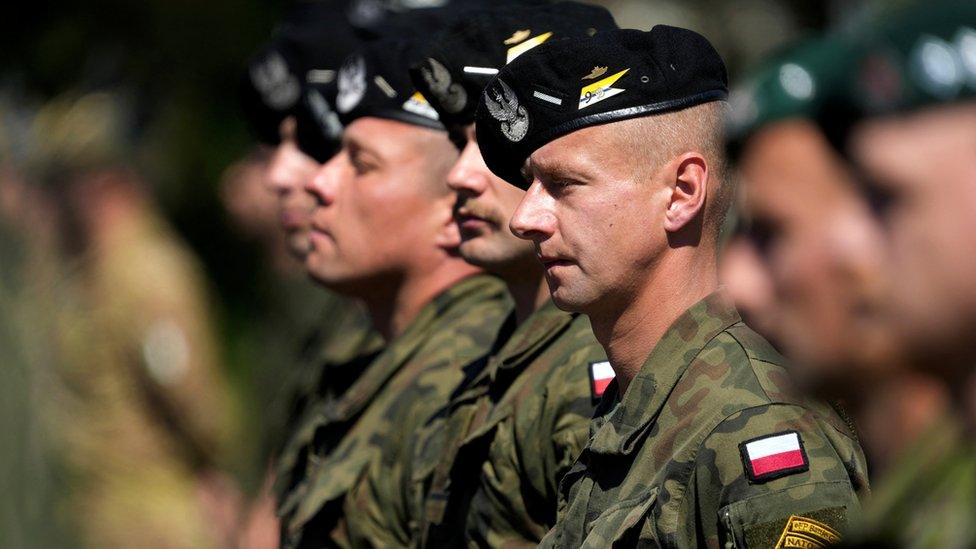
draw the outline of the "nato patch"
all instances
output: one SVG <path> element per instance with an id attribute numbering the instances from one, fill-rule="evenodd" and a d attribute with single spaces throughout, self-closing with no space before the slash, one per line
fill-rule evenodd
<path id="1" fill-rule="evenodd" d="M 812 518 L 796 515 L 791 515 L 775 547 L 776 549 L 787 548 L 824 548 L 835 545 L 841 541 L 841 534 L 833 528 Z"/>
<path id="2" fill-rule="evenodd" d="M 594 403 L 599 402 L 610 383 L 615 377 L 615 373 L 609 361 L 590 362 L 588 369 L 590 380 L 591 396 Z"/>
<path id="3" fill-rule="evenodd" d="M 792 474 L 807 471 L 809 467 L 809 462 L 798 431 L 792 430 L 751 439 L 739 445 L 742 460 L 746 475 L 751 482 L 756 483 L 764 482 Z"/>
<path id="4" fill-rule="evenodd" d="M 745 544 L 749 547 L 796 548 L 818 549 L 833 546 L 842 541 L 842 536 L 839 530 L 846 522 L 846 510 L 842 507 L 829 508 L 792 515 L 787 519 L 780 519 L 751 526 L 744 531 Z"/>

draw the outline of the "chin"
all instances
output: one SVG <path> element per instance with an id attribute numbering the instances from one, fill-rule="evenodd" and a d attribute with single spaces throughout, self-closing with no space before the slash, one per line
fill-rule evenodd
<path id="1" fill-rule="evenodd" d="M 288 238 L 287 245 L 289 253 L 299 261 L 304 261 L 310 252 L 310 239 L 307 234 L 293 235 Z"/>

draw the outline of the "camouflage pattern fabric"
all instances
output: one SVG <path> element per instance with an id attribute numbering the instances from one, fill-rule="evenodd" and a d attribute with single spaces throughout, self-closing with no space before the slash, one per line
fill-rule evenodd
<path id="1" fill-rule="evenodd" d="M 561 484 L 559 522 L 543 541 L 541 547 L 812 547 L 821 547 L 837 541 L 847 524 L 860 510 L 859 498 L 868 491 L 865 459 L 853 433 L 833 408 L 791 395 L 781 358 L 764 339 L 743 324 L 728 296 L 718 290 L 679 316 L 661 339 L 621 400 L 616 381 L 612 382 L 591 426 L 591 440 Z M 774 466 L 771 474 L 759 474 L 759 467 L 746 456 L 751 443 L 782 438 L 798 441 L 803 463 L 785 469 Z"/>
<path id="2" fill-rule="evenodd" d="M 947 418 L 904 453 L 904 457 L 876 483 L 876 488 L 865 508 L 864 519 L 857 526 L 843 545 L 847 547 L 877 547 L 962 549 L 976 547 L 976 442 L 967 440 L 957 421 Z"/>
<path id="3" fill-rule="evenodd" d="M 373 459 L 378 458 L 383 441 L 411 437 L 430 416 L 447 403 L 451 393 L 469 372 L 463 367 L 488 353 L 503 320 L 512 308 L 502 282 L 490 276 L 474 276 L 458 283 L 444 292 L 424 308 L 405 332 L 391 342 L 360 377 L 333 406 L 323 409 L 317 420 L 305 475 L 283 501 L 279 509 L 282 520 L 282 546 L 347 546 L 342 502 L 346 494 Z"/>
<path id="4" fill-rule="evenodd" d="M 408 441 L 409 447 L 386 450 L 383 456 L 412 455 L 412 460 L 379 460 L 359 483 L 348 501 L 349 530 L 355 545 L 444 547 L 463 545 L 466 524 L 479 536 L 535 546 L 555 520 L 557 484 L 585 443 L 595 403 L 590 391 L 588 364 L 606 359 L 585 317 L 563 312 L 548 301 L 512 333 L 477 377 L 455 393 L 449 406 L 430 422 L 419 435 Z M 481 496 L 482 485 L 490 490 L 490 496 Z"/>
<path id="5" fill-rule="evenodd" d="M 357 321 L 358 317 L 342 310 L 332 311 L 340 314 L 339 325 L 326 341 L 317 340 L 306 349 L 318 349 L 312 355 L 301 361 L 293 386 L 291 404 L 285 426 L 286 440 L 277 453 L 275 464 L 275 496 L 282 502 L 286 496 L 295 486 L 307 466 L 307 451 L 311 446 L 318 420 L 330 407 L 335 405 L 344 393 L 367 368 L 383 349 L 383 340 L 377 333 Z"/>

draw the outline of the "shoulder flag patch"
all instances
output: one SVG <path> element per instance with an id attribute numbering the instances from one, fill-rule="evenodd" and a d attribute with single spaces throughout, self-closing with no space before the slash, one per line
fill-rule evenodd
<path id="1" fill-rule="evenodd" d="M 609 361 L 600 361 L 598 362 L 593 362 L 589 364 L 589 375 L 591 383 L 591 395 L 594 402 L 599 401 L 602 397 L 608 386 L 615 377 L 615 373 Z"/>
<path id="2" fill-rule="evenodd" d="M 746 475 L 751 482 L 764 482 L 791 474 L 809 470 L 809 461 L 798 432 L 793 430 L 752 439 L 739 445 L 740 451 Z"/>

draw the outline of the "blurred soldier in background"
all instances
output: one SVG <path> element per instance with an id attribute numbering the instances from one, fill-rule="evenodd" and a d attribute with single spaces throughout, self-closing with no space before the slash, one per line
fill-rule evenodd
<path id="1" fill-rule="evenodd" d="M 872 197 L 892 265 L 891 314 L 910 366 L 943 382 L 951 399 L 950 415 L 919 440 L 879 483 L 879 489 L 856 541 L 866 546 L 931 547 L 963 548 L 976 546 L 976 420 L 976 372 L 972 334 L 976 324 L 976 289 L 972 283 L 976 270 L 976 259 L 969 253 L 976 224 L 974 193 L 976 189 L 976 107 L 976 6 L 967 3 L 944 2 L 907 9 L 881 21 L 853 60 L 842 104 L 856 115 L 840 142 L 866 194 Z"/>
<path id="2" fill-rule="evenodd" d="M 609 13 L 601 8 L 565 2 L 547 6 L 494 8 L 467 13 L 434 38 L 411 70 L 413 83 L 430 102 L 462 153 L 446 178 L 448 186 L 457 194 L 453 217 L 461 233 L 460 255 L 467 261 L 503 279 L 516 306 L 480 374 L 455 391 L 449 404 L 413 438 L 390 438 L 346 502 L 350 536 L 354 545 L 379 547 L 410 546 L 447 547 L 471 543 L 479 545 L 535 545 L 555 522 L 557 484 L 586 441 L 590 417 L 600 393 L 591 391 L 591 369 L 609 366 L 585 316 L 560 312 L 551 301 L 540 264 L 531 245 L 514 237 L 508 227 L 509 219 L 524 192 L 494 176 L 483 163 L 475 138 L 473 121 L 478 99 L 493 70 L 541 43 L 616 27 Z"/>
<path id="3" fill-rule="evenodd" d="M 908 368 L 888 311 L 890 272 L 882 242 L 881 228 L 872 215 L 872 202 L 857 186 L 855 177 L 831 143 L 831 136 L 813 120 L 819 111 L 832 104 L 837 82 L 845 77 L 844 65 L 838 62 L 853 53 L 850 41 L 838 36 L 807 41 L 773 59 L 734 92 L 730 136 L 745 185 L 743 225 L 747 231 L 724 252 L 724 262 L 756 266 L 754 283 L 744 286 L 742 278 L 728 280 L 740 297 L 766 302 L 753 313 L 794 361 L 793 375 L 806 390 L 849 403 L 863 437 L 874 472 L 884 469 L 905 446 L 940 417 L 944 398 L 940 384 Z M 893 420 L 901 427 L 894 433 L 889 427 Z M 768 295 L 762 294 L 764 284 L 770 288 Z"/>
<path id="4" fill-rule="evenodd" d="M 50 237 L 47 248 L 32 252 L 38 260 L 31 263 L 36 311 L 53 315 L 55 326 L 48 344 L 55 352 L 60 391 L 50 394 L 59 444 L 69 482 L 58 512 L 67 516 L 85 546 L 213 547 L 226 543 L 234 526 L 237 494 L 220 471 L 228 467 L 231 441 L 240 440 L 235 410 L 218 360 L 204 284 L 196 261 L 159 215 L 146 182 L 128 167 L 125 103 L 120 95 L 94 93 L 62 98 L 45 106 L 33 120 L 31 141 L 39 147 L 32 162 L 39 170 L 31 174 L 45 190 L 23 206 L 45 213 L 35 217 L 23 211 L 21 219 L 46 222 L 53 230 L 29 230 Z"/>
<path id="5" fill-rule="evenodd" d="M 824 331 L 826 316 L 799 318 L 792 339 L 797 342 L 804 327 L 811 330 L 798 348 L 817 349 L 844 349 L 828 361 L 808 360 L 804 376 L 814 387 L 834 394 L 868 389 L 862 407 L 885 416 L 885 424 L 868 422 L 872 444 L 893 446 L 864 520 L 849 539 L 850 545 L 908 547 L 972 547 L 976 542 L 976 454 L 972 434 L 973 373 L 972 358 L 972 256 L 958 252 L 973 224 L 971 200 L 976 171 L 972 150 L 976 142 L 976 62 L 976 14 L 970 6 L 950 2 L 907 9 L 877 21 L 856 36 L 833 35 L 799 49 L 778 66 L 779 78 L 765 82 L 765 98 L 745 97 L 745 122 L 752 125 L 761 117 L 781 117 L 750 137 L 743 149 L 743 165 L 752 191 L 748 203 L 754 216 L 751 233 L 778 287 L 807 289 L 808 302 L 831 302 L 847 321 L 835 337 Z M 812 249 L 828 252 L 819 267 L 789 268 L 786 258 L 810 254 Z M 820 243 L 795 237 L 808 230 L 821 232 Z M 800 301 L 794 293 L 783 293 L 783 310 Z M 944 395 L 949 397 L 949 410 L 939 416 Z M 872 395 L 888 395 L 888 406 Z M 776 190 L 790 188 L 794 196 Z"/>
<path id="6" fill-rule="evenodd" d="M 437 17 L 412 19 L 398 35 L 371 44 L 345 61 L 338 74 L 335 108 L 344 127 L 341 150 L 324 165 L 308 188 L 320 201 L 312 216 L 311 248 L 305 263 L 310 275 L 330 289 L 364 300 L 375 328 L 388 344 L 348 390 L 314 417 L 311 443 L 303 451 L 307 457 L 305 470 L 296 471 L 297 485 L 285 497 L 280 508 L 285 546 L 314 546 L 346 543 L 343 499 L 372 460 L 381 458 L 379 447 L 387 440 L 413 436 L 429 416 L 443 405 L 462 379 L 478 370 L 463 368 L 488 352 L 510 305 L 502 285 L 456 257 L 459 235 L 451 217 L 452 196 L 444 180 L 457 155 L 428 101 L 412 88 L 406 69 L 419 37 L 444 21 Z"/>
<path id="7" fill-rule="evenodd" d="M 590 441 L 561 483 L 559 520 L 541 544 L 548 547 L 604 547 L 612 544 L 674 547 L 717 546 L 767 547 L 805 542 L 815 547 L 839 541 L 839 530 L 857 516 L 867 483 L 863 454 L 848 427 L 831 407 L 792 394 L 781 358 L 764 340 L 744 325 L 727 296 L 717 288 L 717 245 L 733 192 L 725 173 L 722 130 L 727 81 L 724 63 L 705 38 L 691 31 L 660 25 L 647 32 L 625 30 L 600 33 L 589 39 L 571 39 L 533 50 L 502 69 L 483 96 L 477 115 L 478 141 L 487 164 L 497 175 L 529 189 L 510 222 L 515 234 L 533 241 L 544 265 L 554 301 L 562 307 L 587 313 L 616 373 L 592 424 Z"/>
<path id="8" fill-rule="evenodd" d="M 310 135 L 320 129 L 310 121 L 306 94 L 315 90 L 309 86 L 333 83 L 339 63 L 360 41 L 341 9 L 347 2 L 302 2 L 294 7 L 279 27 L 274 38 L 253 58 L 241 83 L 240 95 L 246 118 L 254 134 L 273 151 L 254 153 L 264 164 L 257 164 L 267 205 L 274 204 L 278 228 L 273 233 L 295 261 L 293 267 L 301 267 L 309 250 L 310 216 L 317 199 L 305 191 L 305 186 L 337 147 L 342 127 L 332 133 L 321 133 L 315 150 L 323 156 L 315 158 L 298 147 L 298 120 Z M 300 461 L 300 449 L 311 442 L 310 422 L 319 412 L 320 403 L 340 396 L 354 381 L 382 346 L 382 340 L 370 327 L 364 310 L 355 302 L 309 283 L 302 267 L 291 284 L 282 279 L 284 290 L 300 288 L 301 307 L 314 302 L 318 311 L 302 319 L 300 352 L 284 373 L 288 381 L 277 397 L 282 399 L 269 430 L 276 461 L 244 530 L 244 544 L 265 545 L 256 540 L 279 536 L 271 485 L 277 486 L 278 499 L 295 483 L 290 474 L 305 467 Z"/>

